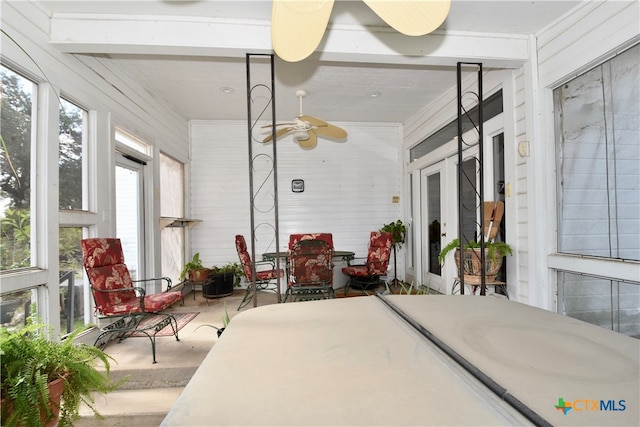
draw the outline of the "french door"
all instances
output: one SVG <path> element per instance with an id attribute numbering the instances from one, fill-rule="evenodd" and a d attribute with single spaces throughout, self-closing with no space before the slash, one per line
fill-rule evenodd
<path id="1" fill-rule="evenodd" d="M 421 284 L 445 294 L 445 281 L 442 274 L 442 270 L 438 260 L 438 255 L 442 246 L 442 241 L 446 233 L 447 222 L 442 218 L 446 218 L 447 206 L 445 183 L 445 160 L 421 170 L 421 197 L 422 247 L 423 252 L 421 270 L 423 272 Z"/>
<path id="2" fill-rule="evenodd" d="M 124 155 L 118 154 L 115 173 L 116 179 L 116 236 L 121 239 L 126 264 L 134 280 L 144 277 L 145 266 L 144 261 L 144 220 L 145 216 L 144 203 L 144 171 L 145 163 Z"/>

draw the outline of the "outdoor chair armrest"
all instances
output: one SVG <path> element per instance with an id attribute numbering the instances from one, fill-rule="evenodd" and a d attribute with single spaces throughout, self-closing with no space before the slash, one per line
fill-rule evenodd
<path id="1" fill-rule="evenodd" d="M 362 266 L 367 265 L 367 258 L 365 257 L 361 258 L 353 258 L 347 261 L 347 265 L 350 266 Z M 353 261 L 358 261 L 356 262 Z"/>
<path id="2" fill-rule="evenodd" d="M 142 279 L 136 280 L 132 280 L 132 282 L 136 283 L 149 282 L 154 281 L 163 280 L 167 282 L 167 287 L 166 291 L 170 290 L 172 286 L 172 282 L 170 278 L 168 277 L 158 277 L 156 278 Z"/>
<path id="3" fill-rule="evenodd" d="M 266 260 L 262 261 L 257 261 L 253 264 L 255 264 L 256 271 L 262 271 L 258 269 L 258 266 L 263 266 L 268 265 L 271 270 L 275 269 L 275 262 L 270 260 Z"/>

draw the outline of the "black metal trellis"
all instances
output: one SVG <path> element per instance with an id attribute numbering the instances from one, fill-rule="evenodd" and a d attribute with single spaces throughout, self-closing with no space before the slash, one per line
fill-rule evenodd
<path id="1" fill-rule="evenodd" d="M 479 239 L 480 247 L 481 280 L 480 295 L 486 295 L 485 258 L 485 239 L 482 220 L 484 216 L 484 183 L 483 158 L 484 154 L 483 139 L 483 99 L 482 76 L 482 63 L 471 63 L 457 62 L 457 71 L 458 106 L 457 113 L 458 135 L 458 226 L 460 262 L 459 272 L 460 292 L 464 296 L 465 285 L 464 280 L 464 247 L 469 241 L 464 232 L 465 220 L 467 210 L 472 210 L 473 217 L 477 218 L 477 211 L 479 207 L 480 224 L 475 224 L 480 227 Z M 477 68 L 477 87 L 473 90 L 462 91 L 462 70 L 464 66 Z M 478 155 L 471 158 L 475 161 L 474 176 L 468 176 L 463 167 L 464 157 L 463 151 L 476 145 L 478 149 Z M 478 141 L 464 141 L 463 118 L 468 119 L 477 133 Z M 473 191 L 477 205 L 471 206 L 465 206 L 463 196 L 465 181 Z M 476 117 L 472 117 L 471 111 L 476 106 Z"/>
<path id="2" fill-rule="evenodd" d="M 275 125 L 276 121 L 275 104 L 274 54 L 255 54 L 247 53 L 246 58 L 247 89 L 248 156 L 249 160 L 250 213 L 251 229 L 251 252 L 252 260 L 256 261 L 256 244 L 258 240 L 258 233 L 267 242 L 262 251 L 267 252 L 275 242 L 275 251 L 279 248 L 278 192 L 277 177 L 277 149 L 275 141 Z M 257 124 L 264 120 L 271 110 L 272 149 L 270 154 L 266 145 L 262 143 L 256 129 Z M 258 72 L 259 76 L 254 83 L 251 72 L 252 68 L 261 70 L 268 65 L 267 79 Z M 257 306 L 256 278 L 255 263 L 252 267 L 254 281 L 250 286 L 254 286 L 253 307 Z M 281 302 L 281 279 L 278 275 L 277 282 L 277 288 L 278 302 Z M 273 186 L 273 194 L 268 194 L 270 181 Z M 280 270 L 280 259 L 276 257 L 276 268 Z M 254 119 L 253 111 L 257 112 Z"/>

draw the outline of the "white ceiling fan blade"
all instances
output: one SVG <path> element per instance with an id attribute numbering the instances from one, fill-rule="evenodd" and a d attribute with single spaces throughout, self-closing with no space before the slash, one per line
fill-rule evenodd
<path id="1" fill-rule="evenodd" d="M 317 48 L 323 38 L 332 9 L 334 0 L 273 0 L 271 28 L 272 45 L 275 52 L 282 59 L 289 62 L 297 62 L 306 58 Z"/>
<path id="2" fill-rule="evenodd" d="M 444 22 L 450 10 L 451 0 L 399 0 L 395 1 L 383 0 L 363 0 L 374 12 L 390 26 L 399 32 L 406 35 L 413 36 L 421 36 L 429 33 L 435 30 Z"/>
<path id="3" fill-rule="evenodd" d="M 283 128 L 276 131 L 276 140 L 290 132 L 294 130 L 294 128 L 293 127 L 289 127 L 287 128 Z M 262 142 L 267 143 L 271 141 L 273 137 L 273 133 L 271 133 L 265 137 Z"/>
<path id="4" fill-rule="evenodd" d="M 332 139 L 341 140 L 346 139 L 348 135 L 345 130 L 337 126 L 330 124 L 326 126 L 320 126 L 315 129 L 315 132 L 319 135 L 328 137 Z"/>
<path id="5" fill-rule="evenodd" d="M 310 138 L 302 140 L 297 140 L 297 141 L 301 148 L 308 149 L 312 149 L 316 147 L 317 143 L 317 137 L 314 131 L 309 131 L 308 133 Z"/>

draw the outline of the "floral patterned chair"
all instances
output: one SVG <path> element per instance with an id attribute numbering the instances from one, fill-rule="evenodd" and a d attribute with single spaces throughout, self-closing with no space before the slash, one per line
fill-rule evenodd
<path id="1" fill-rule="evenodd" d="M 270 261 L 260 261 L 253 263 L 250 255 L 248 251 L 246 241 L 243 235 L 235 235 L 235 242 L 236 248 L 248 285 L 244 297 L 238 308 L 239 311 L 250 302 L 254 294 L 254 290 L 266 290 L 278 293 L 277 287 L 273 286 L 273 282 L 279 277 L 284 277 L 284 269 L 277 270 L 274 263 Z M 256 272 L 255 283 L 254 287 L 253 273 L 254 267 Z M 266 270 L 263 266 L 267 266 Z"/>
<path id="2" fill-rule="evenodd" d="M 296 239 L 291 246 L 289 258 L 289 281 L 284 301 L 285 303 L 290 297 L 292 301 L 299 301 L 334 298 L 335 294 L 332 286 L 333 272 L 333 248 L 328 242 L 325 235 L 321 238 L 304 238 Z"/>
<path id="3" fill-rule="evenodd" d="M 345 296 L 348 292 L 350 287 L 355 287 L 360 289 L 364 292 L 369 289 L 376 287 L 382 283 L 380 277 L 386 275 L 392 246 L 392 233 L 386 232 L 375 231 L 370 233 L 370 239 L 367 256 L 365 264 L 357 265 L 350 265 L 342 268 L 342 272 L 349 277 L 344 290 Z"/>
<path id="4" fill-rule="evenodd" d="M 150 326 L 147 322 L 141 323 L 144 318 L 151 314 L 157 314 L 184 298 L 181 292 L 171 291 L 171 280 L 167 277 L 141 280 L 132 280 L 128 269 L 124 261 L 124 256 L 120 239 L 114 238 L 92 238 L 81 240 L 84 267 L 87 274 L 95 303 L 95 310 L 100 318 L 111 318 L 115 321 L 102 329 L 95 343 L 96 346 L 105 346 L 112 338 L 124 339 L 135 333 L 145 334 L 151 340 L 153 359 L 155 364 L 155 334 L 164 327 L 171 326 L 176 340 L 179 340 L 176 320 L 172 314 L 164 314 L 158 318 L 157 322 Z M 156 283 L 164 280 L 167 284 L 166 292 L 147 294 L 146 289 L 135 285 L 150 282 Z"/>
<path id="5" fill-rule="evenodd" d="M 294 244 L 302 240 L 316 239 L 326 241 L 330 248 L 333 250 L 334 246 L 332 237 L 332 233 L 305 233 L 301 234 L 291 234 L 289 242 L 289 250 L 292 251 Z"/>

